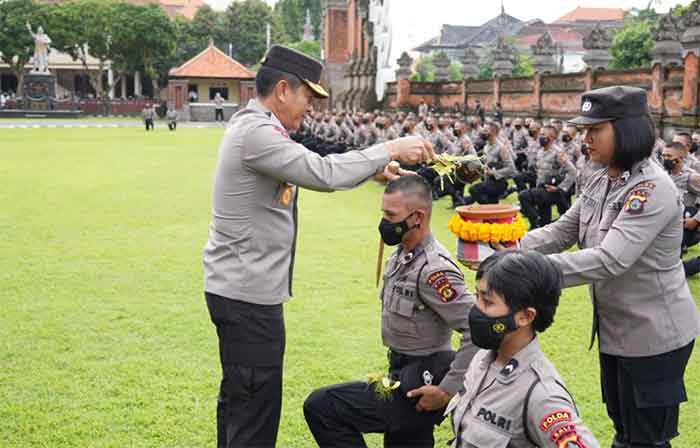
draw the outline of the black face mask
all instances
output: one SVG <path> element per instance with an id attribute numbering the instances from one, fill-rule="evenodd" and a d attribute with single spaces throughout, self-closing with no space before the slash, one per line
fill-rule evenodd
<path id="1" fill-rule="evenodd" d="M 384 129 L 384 124 L 380 123 L 377 123 L 375 126 L 379 129 L 382 130 L 380 129 Z"/>
<path id="2" fill-rule="evenodd" d="M 498 350 L 505 335 L 518 329 L 517 325 L 514 318 L 514 313 L 499 317 L 491 317 L 482 312 L 477 306 L 473 305 L 469 314 L 469 324 L 472 342 L 477 346 L 484 349 L 494 350 Z"/>
<path id="3" fill-rule="evenodd" d="M 434 126 L 430 124 L 426 124 L 425 126 L 426 130 L 431 131 L 433 130 Z"/>
<path id="4" fill-rule="evenodd" d="M 410 227 L 407 222 L 408 218 L 416 212 L 411 212 L 403 221 L 397 222 L 392 222 L 384 218 L 381 221 L 378 228 L 382 239 L 384 243 L 390 246 L 398 245 L 409 231 L 420 226 L 420 223 Z"/>
<path id="5" fill-rule="evenodd" d="M 528 124 L 526 124 L 524 125 L 526 129 L 529 129 L 530 125 Z"/>
<path id="6" fill-rule="evenodd" d="M 487 133 L 480 133 L 479 137 L 483 140 L 486 141 L 489 139 L 489 134 Z"/>
<path id="7" fill-rule="evenodd" d="M 699 147 L 699 146 L 697 142 L 693 142 L 691 145 L 690 152 L 693 153 L 697 152 Z"/>
<path id="8" fill-rule="evenodd" d="M 523 126 L 517 125 L 515 127 L 516 130 L 520 130 L 522 127 Z"/>
<path id="9" fill-rule="evenodd" d="M 534 138 L 537 134 L 537 131 L 533 130 L 530 130 L 529 133 L 530 137 Z"/>
<path id="10" fill-rule="evenodd" d="M 588 148 L 587 144 L 582 144 L 581 147 L 581 152 L 584 157 L 587 157 L 588 155 Z"/>
<path id="11" fill-rule="evenodd" d="M 410 130 L 410 128 L 406 126 L 404 126 L 403 129 L 404 132 L 409 132 Z"/>
<path id="12" fill-rule="evenodd" d="M 663 166 L 669 173 L 673 171 L 675 168 L 678 162 L 678 160 L 672 159 L 664 159 L 663 162 Z"/>
<path id="13" fill-rule="evenodd" d="M 511 125 L 510 123 L 506 123 L 505 126 L 506 127 L 508 128 L 512 126 Z"/>
<path id="14" fill-rule="evenodd" d="M 572 137 L 570 135 L 566 134 L 562 137 L 563 142 L 568 143 L 572 141 Z"/>
<path id="15" fill-rule="evenodd" d="M 547 137 L 540 137 L 539 140 L 539 142 L 542 147 L 546 147 L 549 143 L 549 138 Z"/>
<path id="16" fill-rule="evenodd" d="M 453 132 L 454 136 L 457 137 L 461 137 L 462 133 L 460 129 L 454 129 Z"/>

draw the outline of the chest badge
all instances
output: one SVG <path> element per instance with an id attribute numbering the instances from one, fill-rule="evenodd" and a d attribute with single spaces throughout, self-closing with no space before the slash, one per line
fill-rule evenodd
<path id="1" fill-rule="evenodd" d="M 286 184 L 282 184 L 280 191 L 279 200 L 280 205 L 284 206 L 288 206 L 291 202 L 294 192 L 294 186 L 284 183 Z"/>

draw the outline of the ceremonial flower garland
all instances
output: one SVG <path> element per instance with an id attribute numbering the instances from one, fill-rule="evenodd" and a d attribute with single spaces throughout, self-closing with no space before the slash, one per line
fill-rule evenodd
<path id="1" fill-rule="evenodd" d="M 527 226 L 522 216 L 518 215 L 517 219 L 512 223 L 490 223 L 466 221 L 462 219 L 459 215 L 454 215 L 449 222 L 449 229 L 459 238 L 465 241 L 474 242 L 478 241 L 486 243 L 494 243 L 513 242 L 522 238 L 527 233 Z"/>

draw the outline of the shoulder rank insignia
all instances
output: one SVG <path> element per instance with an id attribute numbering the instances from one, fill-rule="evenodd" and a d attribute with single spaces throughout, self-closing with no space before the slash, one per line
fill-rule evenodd
<path id="1" fill-rule="evenodd" d="M 557 448 L 586 448 L 576 430 L 574 425 L 569 424 L 561 427 L 552 433 L 551 439 Z"/>
<path id="2" fill-rule="evenodd" d="M 434 288 L 440 296 L 443 302 L 447 303 L 453 300 L 456 296 L 456 292 L 449 281 L 448 277 L 444 271 L 440 271 L 430 274 L 427 280 L 428 285 Z"/>
<path id="3" fill-rule="evenodd" d="M 625 211 L 634 214 L 638 214 L 642 213 L 645 204 L 647 200 L 647 196 L 645 194 L 641 194 L 641 192 L 633 192 L 628 198 L 625 207 Z"/>

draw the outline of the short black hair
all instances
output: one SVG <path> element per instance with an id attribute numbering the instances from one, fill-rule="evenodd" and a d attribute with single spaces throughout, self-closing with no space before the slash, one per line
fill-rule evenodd
<path id="1" fill-rule="evenodd" d="M 655 144 L 655 127 L 652 119 L 648 114 L 641 116 L 617 119 L 612 122 L 615 136 L 615 147 L 613 156 L 612 165 L 621 170 L 626 171 L 630 170 L 634 164 L 649 157 L 652 153 L 653 148 Z"/>
<path id="2" fill-rule="evenodd" d="M 484 277 L 489 290 L 504 297 L 506 303 L 512 313 L 531 307 L 537 311 L 533 324 L 535 332 L 544 332 L 553 322 L 556 309 L 559 303 L 563 281 L 562 271 L 546 256 L 534 251 L 512 250 L 507 250 L 494 253 L 481 263 L 476 275 L 477 281 Z"/>
<path id="3" fill-rule="evenodd" d="M 268 97 L 272 92 L 277 83 L 283 80 L 287 81 L 293 90 L 297 89 L 301 86 L 302 82 L 296 75 L 278 70 L 270 67 L 262 66 L 257 73 L 256 78 L 256 85 L 257 95 L 262 98 Z"/>
<path id="4" fill-rule="evenodd" d="M 673 142 L 665 144 L 665 148 L 669 148 L 670 149 L 682 152 L 685 152 L 686 148 L 683 144 L 676 142 Z"/>
<path id="5" fill-rule="evenodd" d="M 413 196 L 426 207 L 428 214 L 430 214 L 432 210 L 432 189 L 430 184 L 421 175 L 407 175 L 398 178 L 388 183 L 383 194 L 391 194 L 399 192 L 408 196 Z"/>

